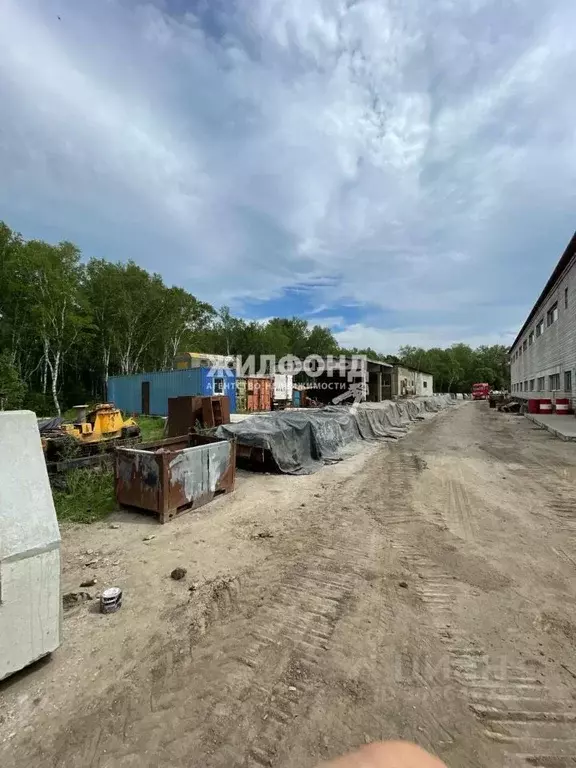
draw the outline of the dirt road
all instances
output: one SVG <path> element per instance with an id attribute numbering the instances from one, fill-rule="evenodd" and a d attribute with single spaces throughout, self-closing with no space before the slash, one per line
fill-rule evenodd
<path id="1" fill-rule="evenodd" d="M 212 505 L 206 513 L 185 517 L 160 529 L 136 517 L 122 516 L 119 530 L 104 525 L 65 533 L 65 583 L 75 587 L 87 572 L 126 588 L 126 604 L 117 615 L 102 617 L 85 605 L 64 620 L 65 643 L 52 660 L 0 687 L 0 764 L 4 766 L 185 767 L 305 768 L 367 741 L 385 738 L 409 738 L 441 756 L 451 768 L 509 765 L 554 768 L 576 765 L 576 538 L 576 446 L 555 440 L 523 419 L 490 412 L 485 403 L 466 403 L 420 425 L 398 443 L 374 446 L 361 455 L 309 477 L 244 476 L 235 494 Z M 168 575 L 177 564 L 188 568 L 187 579 L 174 583 Z"/>

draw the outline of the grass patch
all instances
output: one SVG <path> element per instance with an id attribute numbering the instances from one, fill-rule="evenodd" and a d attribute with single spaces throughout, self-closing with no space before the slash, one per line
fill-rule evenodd
<path id="1" fill-rule="evenodd" d="M 59 487 L 53 489 L 53 497 L 58 519 L 78 523 L 92 523 L 104 518 L 116 509 L 116 503 L 114 491 L 114 475 L 112 470 L 107 468 L 88 469 L 84 468 L 69 470 L 63 477 L 58 478 Z"/>
<path id="2" fill-rule="evenodd" d="M 164 433 L 165 421 L 162 417 L 148 416 L 141 415 L 136 417 L 136 420 L 141 430 L 141 436 L 142 442 L 149 442 L 164 438 Z"/>

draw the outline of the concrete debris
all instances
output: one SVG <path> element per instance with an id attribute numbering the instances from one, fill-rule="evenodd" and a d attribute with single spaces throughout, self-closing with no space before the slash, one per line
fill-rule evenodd
<path id="1" fill-rule="evenodd" d="M 97 582 L 97 578 L 95 577 L 91 577 L 93 578 L 81 582 L 80 587 L 90 587 L 94 586 Z"/>
<path id="2" fill-rule="evenodd" d="M 181 567 L 177 567 L 172 571 L 170 575 L 173 580 L 181 580 L 185 577 L 187 573 L 187 569 Z"/>
<path id="3" fill-rule="evenodd" d="M 63 609 L 68 610 L 88 600 L 92 600 L 92 596 L 87 592 L 81 591 L 83 592 L 72 592 L 64 594 L 62 598 Z"/>
<path id="4" fill-rule="evenodd" d="M 109 527 L 111 529 L 119 529 L 120 527 L 120 525 L 116 523 L 111 523 Z"/>
<path id="5" fill-rule="evenodd" d="M 99 559 L 94 559 L 84 563 L 84 567 L 89 567 L 97 565 L 99 561 L 97 560 Z"/>
<path id="6" fill-rule="evenodd" d="M 408 588 L 408 583 L 405 581 L 400 581 L 398 584 L 399 587 L 406 589 Z"/>
<path id="7" fill-rule="evenodd" d="M 145 542 L 148 542 L 156 538 L 156 536 L 152 534 L 150 534 L 143 538 L 144 543 Z"/>

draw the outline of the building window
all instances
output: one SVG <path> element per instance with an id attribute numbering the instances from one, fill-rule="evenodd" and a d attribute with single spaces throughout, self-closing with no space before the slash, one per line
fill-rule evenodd
<path id="1" fill-rule="evenodd" d="M 568 307 L 568 288 L 566 287 L 564 291 L 564 308 L 567 309 Z"/>
<path id="2" fill-rule="evenodd" d="M 536 336 L 537 338 L 541 336 L 543 332 L 544 328 L 544 321 L 542 318 L 538 323 L 536 327 Z"/>
<path id="3" fill-rule="evenodd" d="M 539 377 L 538 379 L 537 388 L 538 386 L 538 391 L 544 391 L 545 389 L 545 377 Z"/>
<path id="4" fill-rule="evenodd" d="M 552 392 L 560 390 L 560 374 L 549 375 L 549 390 Z"/>
<path id="5" fill-rule="evenodd" d="M 547 327 L 550 327 L 558 318 L 558 306 L 557 302 L 551 306 L 547 313 Z"/>
<path id="6" fill-rule="evenodd" d="M 527 340 L 524 340 L 522 347 L 524 353 L 525 351 L 526 353 L 528 344 L 527 345 Z"/>
<path id="7" fill-rule="evenodd" d="M 423 388 L 427 388 L 427 381 L 424 381 L 423 384 Z"/>
<path id="8" fill-rule="evenodd" d="M 530 391 L 534 391 L 535 389 L 535 380 L 533 379 L 531 380 L 530 381 Z"/>
<path id="9" fill-rule="evenodd" d="M 572 390 L 572 372 L 567 370 L 564 374 L 564 391 L 567 392 L 571 392 Z"/>
<path id="10" fill-rule="evenodd" d="M 214 381 L 214 394 L 222 394 L 224 391 L 224 379 L 222 378 L 215 378 Z"/>
<path id="11" fill-rule="evenodd" d="M 534 340 L 534 331 L 531 331 L 528 338 L 529 346 L 530 346 L 533 344 Z"/>
<path id="12" fill-rule="evenodd" d="M 522 346 L 520 346 L 518 352 L 518 356 L 522 356 Z"/>

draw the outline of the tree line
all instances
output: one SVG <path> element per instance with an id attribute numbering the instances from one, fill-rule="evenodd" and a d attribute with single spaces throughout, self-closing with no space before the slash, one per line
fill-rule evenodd
<path id="1" fill-rule="evenodd" d="M 111 375 L 170 369 L 174 356 L 187 350 L 217 354 L 295 356 L 353 354 L 367 354 L 370 358 L 404 363 L 434 373 L 436 391 L 468 391 L 474 381 L 487 381 L 501 388 L 508 380 L 507 353 L 505 347 L 482 347 L 474 351 L 462 343 L 446 350 L 403 347 L 397 357 L 384 356 L 371 349 L 342 349 L 329 329 L 300 318 L 274 318 L 266 322 L 250 321 L 233 316 L 227 306 L 218 310 L 178 286 L 167 286 L 159 274 L 152 274 L 131 261 L 114 263 L 97 257 L 84 261 L 79 248 L 67 240 L 54 245 L 40 240 L 26 240 L 0 220 L 0 408 L 28 407 L 42 414 L 57 412 L 78 402 L 105 399 L 107 381 Z"/>

